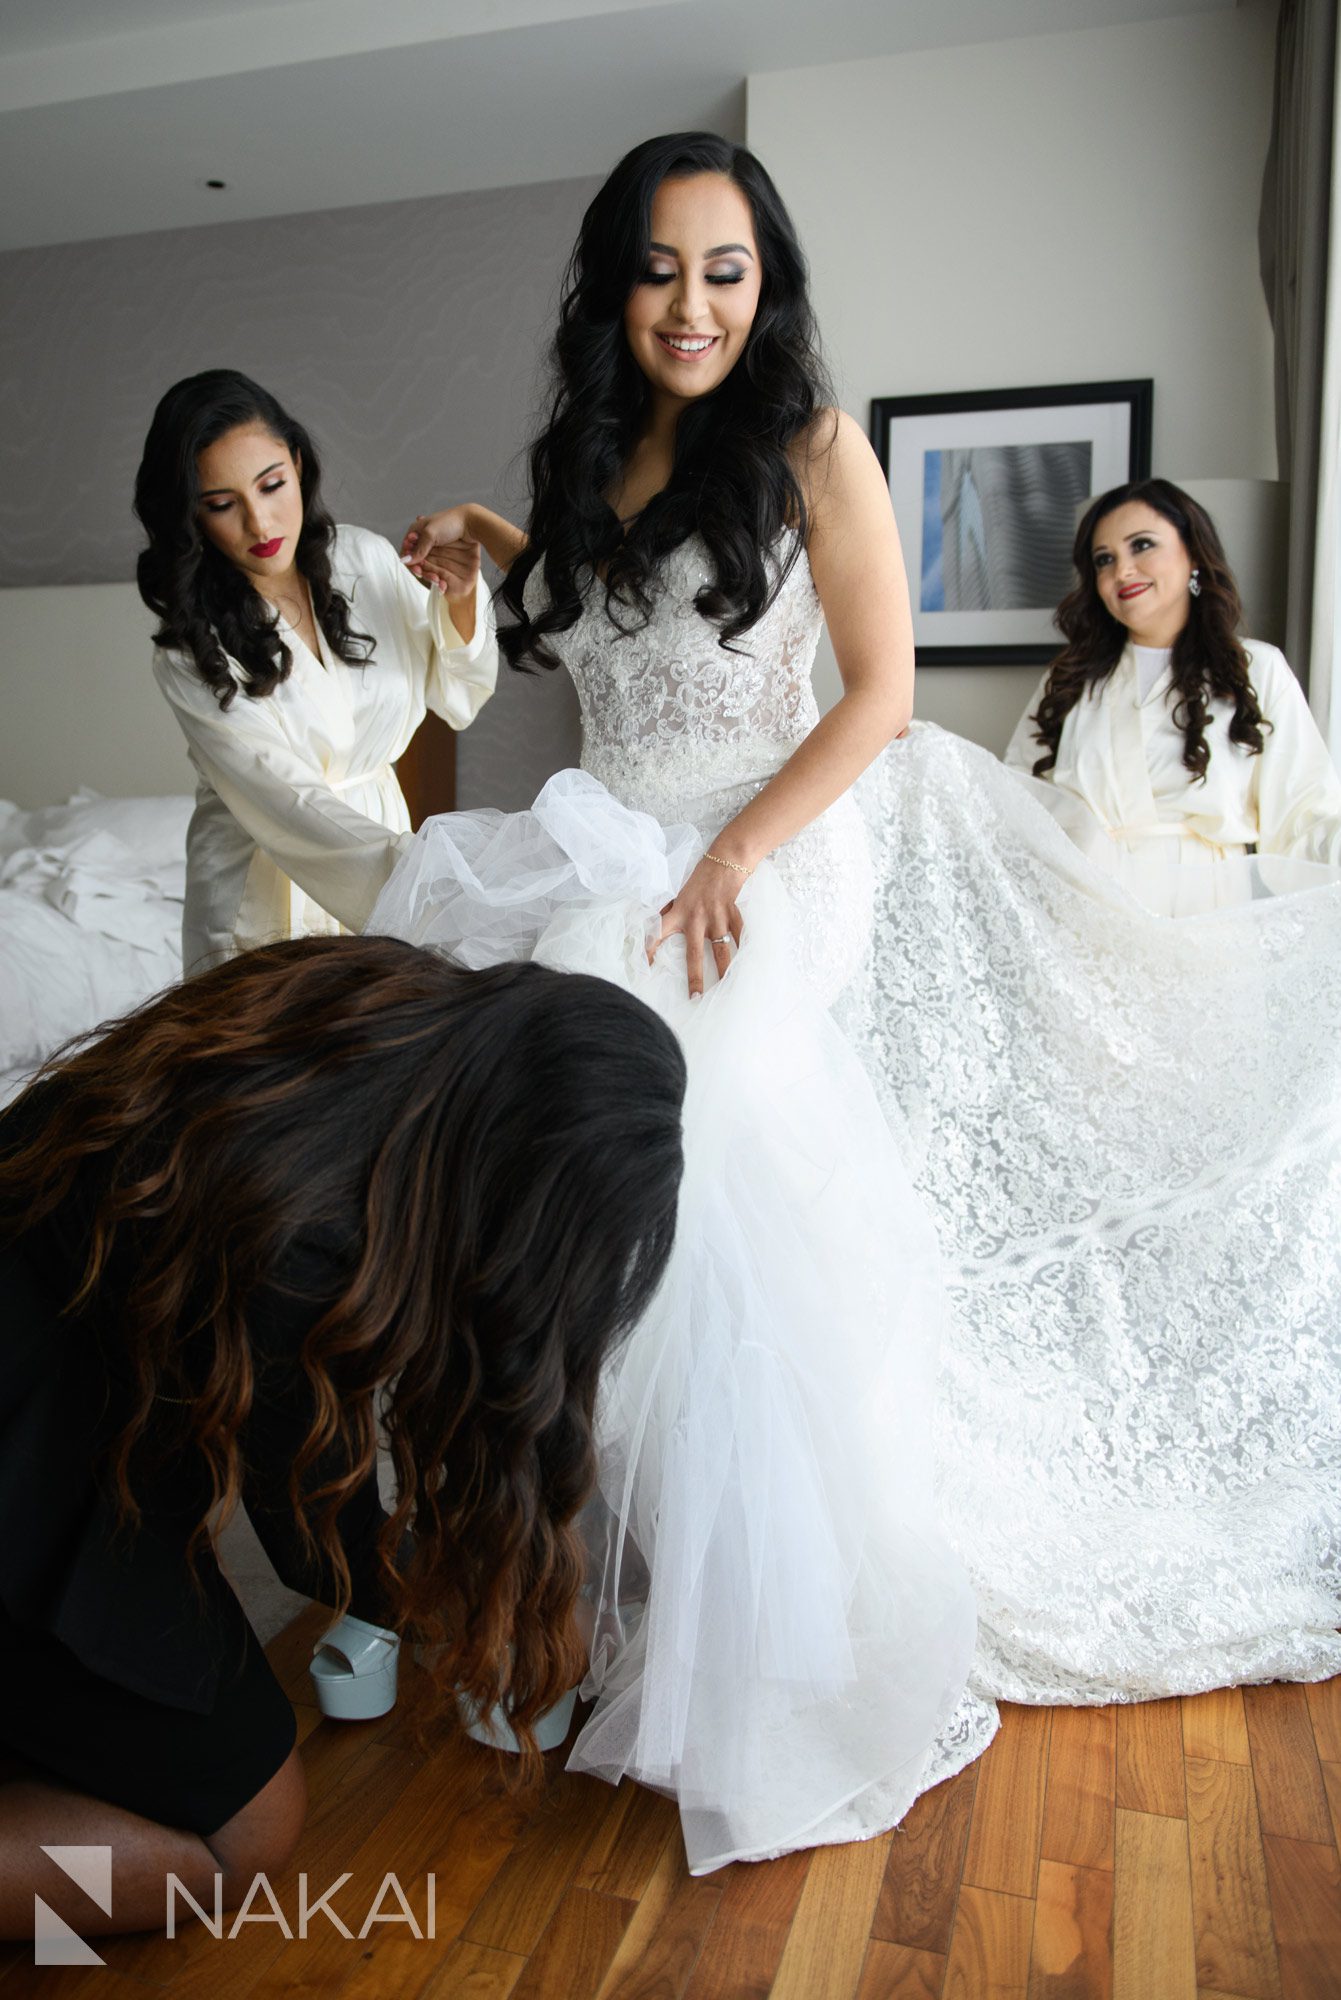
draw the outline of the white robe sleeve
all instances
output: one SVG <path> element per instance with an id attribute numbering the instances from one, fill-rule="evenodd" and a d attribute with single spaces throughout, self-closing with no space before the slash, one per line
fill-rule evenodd
<path id="1" fill-rule="evenodd" d="M 446 599 L 439 592 L 428 589 L 410 574 L 388 543 L 380 545 L 390 556 L 407 642 L 425 665 L 424 695 L 429 708 L 456 730 L 466 729 L 495 690 L 498 670 L 498 652 L 491 596 L 481 575 L 476 581 L 474 634 L 469 642 L 463 640 L 452 621 Z"/>
<path id="2" fill-rule="evenodd" d="M 1265 720 L 1271 724 L 1261 756 L 1253 758 L 1260 853 L 1291 856 L 1334 866 L 1341 864 L 1341 781 L 1297 679 L 1278 650 L 1250 643 L 1251 676 Z"/>
<path id="3" fill-rule="evenodd" d="M 318 779 L 290 743 L 271 701 L 238 694 L 225 712 L 191 665 L 161 649 L 154 657 L 154 674 L 186 737 L 193 763 L 246 833 L 303 892 L 349 930 L 360 931 L 410 834 L 401 834 L 351 807 Z"/>
<path id="4" fill-rule="evenodd" d="M 1044 752 L 1043 745 L 1038 742 L 1032 718 L 1037 711 L 1046 688 L 1049 675 L 1044 673 L 1013 733 L 1004 755 L 1004 763 L 1009 767 L 1032 774 L 1033 765 Z"/>

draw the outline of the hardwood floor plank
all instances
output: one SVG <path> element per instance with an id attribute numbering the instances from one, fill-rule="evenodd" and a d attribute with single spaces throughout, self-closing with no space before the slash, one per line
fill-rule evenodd
<path id="1" fill-rule="evenodd" d="M 980 1762 L 963 1873 L 963 1883 L 1029 1899 L 1035 1895 L 1041 1840 L 1051 1718 L 1050 1709 L 1001 1704 L 1001 1729 Z"/>
<path id="2" fill-rule="evenodd" d="M 1337 2000 L 1341 1993 L 1341 1865 L 1335 1848 L 1264 1832 L 1267 1873 L 1284 2000 Z"/>
<path id="3" fill-rule="evenodd" d="M 346 1967 L 342 1984 L 316 1982 L 324 2000 L 413 2000 L 444 1964 L 474 1964 L 455 1949 L 462 1927 L 499 1873 L 528 1819 L 527 1809 L 507 1793 L 496 1765 L 477 1757 L 477 1748 L 455 1732 L 444 1752 L 420 1770 L 397 1805 L 359 1851 L 352 1868 L 366 1894 L 393 1873 L 416 1912 L 427 1903 L 427 1877 L 432 1874 L 434 1886 L 434 1934 L 418 1937 L 407 1927 L 376 1927 L 357 1948 L 355 1964 Z M 497 1980 L 499 1968 L 482 1958 L 479 1979 Z M 274 1967 L 277 1976 L 286 1970 L 283 1958 Z"/>
<path id="4" fill-rule="evenodd" d="M 768 2000 L 812 1859 L 812 1851 L 802 1851 L 761 1864 L 737 1864 L 721 1872 L 722 1896 L 686 1991 L 685 2000 Z"/>
<path id="5" fill-rule="evenodd" d="M 1114 1882 L 1114 2000 L 1193 2000 L 1196 1990 L 1195 1952 L 1187 1830 L 1184 1819 L 1119 1808 L 1117 1813 Z"/>
<path id="6" fill-rule="evenodd" d="M 1341 1675 L 1328 1681 L 1307 1685 L 1306 1696 L 1319 1759 L 1341 1764 Z"/>
<path id="7" fill-rule="evenodd" d="M 1245 1705 L 1262 1832 L 1319 1845 L 1332 1842 L 1332 1827 L 1323 1785 L 1306 1691 L 1302 1685 L 1277 1683 L 1245 1689 Z"/>
<path id="8" fill-rule="evenodd" d="M 699 1879 L 689 1876 L 682 1841 L 677 1837 L 666 1844 L 657 1867 L 598 1989 L 597 2000 L 681 2000 L 723 1892 L 712 1877 Z"/>
<path id="9" fill-rule="evenodd" d="M 314 1883 L 324 1884 L 341 1872 L 404 1794 L 419 1767 L 411 1756 L 373 1742 L 354 1760 L 343 1768 L 337 1781 L 325 1789 L 310 1814 L 301 1849 L 300 1864 Z M 311 1741 L 319 1741 L 320 1731 Z"/>
<path id="10" fill-rule="evenodd" d="M 636 1903 L 587 1889 L 570 1887 L 563 1897 L 515 1989 L 513 2000 L 593 2000 L 637 1908 Z"/>
<path id="11" fill-rule="evenodd" d="M 438 1971 L 421 1990 L 421 2000 L 506 2000 L 513 1992 L 525 1967 L 525 1960 L 515 1955 L 481 1946 L 462 1938 L 454 1944 Z"/>
<path id="12" fill-rule="evenodd" d="M 1027 2000 L 1111 2000 L 1113 1968 L 1113 1877 L 1110 1869 L 1081 1867 L 1045 1858 L 1040 1864 Z"/>
<path id="13" fill-rule="evenodd" d="M 864 1842 L 819 1848 L 813 1853 L 772 1989 L 772 2000 L 851 2000 L 860 1979 L 893 1836 L 888 1834 Z"/>
<path id="14" fill-rule="evenodd" d="M 1267 2000 L 1280 2000 L 1281 1990 L 1252 1772 L 1241 1765 L 1190 1757 L 1186 1761 L 1187 1808 L 1197 1979 L 1204 1985 Z"/>
<path id="15" fill-rule="evenodd" d="M 611 1808 L 593 1835 L 574 1877 L 575 1886 L 602 1891 L 607 1894 L 637 1901 L 644 1895 L 668 1841 L 678 1834 L 678 1811 L 673 1801 L 625 1778 L 611 1797 Z"/>
<path id="16" fill-rule="evenodd" d="M 1144 1812 L 1167 1818 L 1186 1817 L 1180 1702 L 1176 1699 L 1121 1704 L 1117 1717 L 1116 1804 L 1120 1809 Z"/>
<path id="17" fill-rule="evenodd" d="M 1341 1851 L 1341 1763 L 1324 1762 L 1320 1766 L 1326 1794 L 1328 1798 L 1333 1828 L 1334 1843 Z"/>
<path id="18" fill-rule="evenodd" d="M 1084 1868 L 1112 1870 L 1116 1774 L 1116 1710 L 1111 1706 L 1095 1708 L 1057 1708 L 1052 1715 L 1041 1853 L 1045 1859 Z"/>
<path id="19" fill-rule="evenodd" d="M 946 1962 L 944 1956 L 873 1938 L 869 1946 L 855 2000 L 941 2000 Z"/>
<path id="20" fill-rule="evenodd" d="M 155 1988 L 114 1971 L 109 1961 L 102 1966 L 38 1969 L 33 1965 L 32 1946 L 30 1942 L 26 1947 L 22 1980 L 12 1970 L 0 1984 L 7 1993 L 22 1994 L 25 2000 L 99 2000 L 148 2000 Z M 96 1940 L 95 1947 L 107 1959 Z"/>
<path id="21" fill-rule="evenodd" d="M 1034 1905 L 1031 1900 L 981 1888 L 966 1882 L 959 1897 L 943 1989 L 943 2000 L 1027 2000 Z"/>
<path id="22" fill-rule="evenodd" d="M 1184 1755 L 1188 1757 L 1211 1758 L 1230 1763 L 1249 1765 L 1251 1758 L 1242 1689 L 1235 1687 L 1214 1690 L 1198 1695 L 1181 1697 L 1181 1704 Z"/>
<path id="23" fill-rule="evenodd" d="M 980 1764 L 975 1763 L 920 1797 L 894 1833 L 872 1931 L 874 1937 L 943 1956 L 948 1950 Z"/>
<path id="24" fill-rule="evenodd" d="M 559 1772 L 548 1781 L 540 1807 L 521 1832 L 507 1858 L 464 1927 L 464 1934 L 476 1943 L 525 1955 L 534 1950 L 574 1875 L 583 1854 L 609 1810 L 611 1793 L 594 1781 Z"/>

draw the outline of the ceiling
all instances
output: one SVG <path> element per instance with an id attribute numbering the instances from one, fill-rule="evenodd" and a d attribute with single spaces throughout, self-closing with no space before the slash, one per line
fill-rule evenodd
<path id="1" fill-rule="evenodd" d="M 752 73 L 1218 10 L 1237 0 L 487 0 L 125 0 L 4 0 L 0 10 L 0 250 L 602 173 L 631 144 L 655 131 L 706 127 L 743 136 L 745 78 Z"/>

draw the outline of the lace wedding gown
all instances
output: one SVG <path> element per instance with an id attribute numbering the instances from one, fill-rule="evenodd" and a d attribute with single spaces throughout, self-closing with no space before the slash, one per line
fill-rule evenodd
<path id="1" fill-rule="evenodd" d="M 951 1304 L 936 1419 L 939 1518 L 973 1577 L 980 1619 L 974 1685 L 1010 1700 L 1077 1704 L 1156 1697 L 1248 1681 L 1321 1679 L 1341 1671 L 1341 985 L 1341 880 L 1330 867 L 1273 856 L 1219 861 L 1221 906 L 1182 918 L 1154 912 L 1141 898 L 1168 885 L 1135 872 L 1080 803 L 941 730 L 918 729 L 875 767 L 865 788 L 879 883 L 872 958 L 839 1012 L 866 1058 L 915 1180 L 937 1221 Z"/>
<path id="2" fill-rule="evenodd" d="M 782 763 L 817 720 L 809 680 L 821 615 L 803 555 L 742 655 L 723 651 L 692 601 L 707 572 L 693 545 L 673 559 L 648 628 L 621 640 L 606 619 L 600 588 L 559 645 L 584 709 L 584 769 L 553 778 L 529 814 L 459 813 L 428 822 L 382 892 L 371 927 L 444 948 L 470 966 L 522 955 L 616 979 L 663 1012 L 686 1051 L 685 1168 L 675 1255 L 654 1305 L 609 1365 L 598 1412 L 600 1494 L 585 1516 L 597 1622 L 585 1692 L 596 1699 L 569 1765 L 616 1781 L 626 1773 L 677 1797 L 692 1870 L 870 1835 L 896 1824 L 919 1793 L 979 1753 L 995 1730 L 995 1707 L 965 1692 L 977 1625 L 968 1579 L 934 1523 L 930 1426 L 945 1299 L 933 1227 L 912 1189 L 868 1076 L 827 1010 L 867 956 L 875 884 L 858 807 L 845 799 L 755 873 L 740 897 L 746 932 L 729 976 L 691 1004 L 679 939 L 646 964 L 646 941 L 711 837 Z"/>
<path id="3" fill-rule="evenodd" d="M 553 779 L 530 815 L 458 814 L 428 824 L 390 882 L 373 923 L 481 964 L 523 953 L 618 978 L 662 1010 L 682 1034 L 691 1070 L 679 1242 L 666 1287 L 612 1369 L 601 1409 L 602 1501 L 590 1521 L 600 1611 L 588 1690 L 597 1700 L 572 1762 L 677 1793 L 692 1867 L 879 1831 L 989 1740 L 996 1697 L 1067 1704 L 1137 1699 L 1262 1678 L 1319 1679 L 1341 1668 L 1341 885 L 1324 869 L 1235 862 L 1238 904 L 1182 921 L 1154 915 L 1081 850 L 1044 787 L 958 738 L 921 726 L 746 885 L 744 942 L 727 979 L 691 1006 L 676 943 L 646 969 L 643 937 L 709 840 L 784 762 L 817 719 L 809 682 L 821 613 L 803 554 L 760 623 L 729 653 L 692 605 L 708 569 L 693 542 L 672 557 L 648 627 L 618 639 L 595 590 L 578 624 L 556 641 L 582 700 L 585 770 Z"/>

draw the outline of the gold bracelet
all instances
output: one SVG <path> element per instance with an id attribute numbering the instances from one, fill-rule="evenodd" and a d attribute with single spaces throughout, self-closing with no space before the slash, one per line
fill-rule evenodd
<path id="1" fill-rule="evenodd" d="M 718 856 L 708 850 L 703 858 L 718 865 L 748 877 L 752 874 L 753 870 L 742 865 Z"/>

